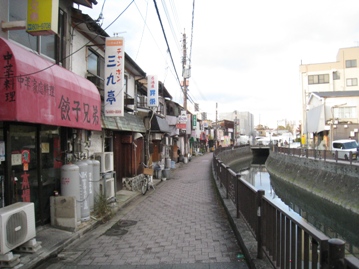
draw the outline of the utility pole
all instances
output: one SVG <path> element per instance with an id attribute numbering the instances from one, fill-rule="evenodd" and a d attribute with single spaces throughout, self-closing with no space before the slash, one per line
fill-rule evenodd
<path id="1" fill-rule="evenodd" d="M 186 39 L 186 35 L 184 32 L 183 37 L 183 55 L 182 64 L 183 70 L 182 68 L 183 82 L 183 87 L 184 101 L 183 105 L 186 112 L 187 114 L 187 83 L 186 78 L 187 80 L 186 69 L 186 60 L 187 56 Z"/>
<path id="2" fill-rule="evenodd" d="M 215 148 L 217 148 L 218 132 L 218 103 L 216 103 L 216 117 L 215 132 Z"/>
<path id="3" fill-rule="evenodd" d="M 186 44 L 186 35 L 184 32 L 183 37 L 183 55 L 182 64 L 183 70 L 182 68 L 183 84 L 183 93 L 184 95 L 183 106 L 187 117 L 187 76 L 188 76 L 186 68 L 187 51 Z M 184 157 L 188 157 L 187 146 L 188 141 L 187 138 L 187 124 L 186 122 L 186 127 L 184 139 Z"/>
<path id="4" fill-rule="evenodd" d="M 237 110 L 235 110 L 235 114 L 234 127 L 234 141 L 233 145 L 237 145 L 237 126 L 238 128 L 237 121 Z"/>

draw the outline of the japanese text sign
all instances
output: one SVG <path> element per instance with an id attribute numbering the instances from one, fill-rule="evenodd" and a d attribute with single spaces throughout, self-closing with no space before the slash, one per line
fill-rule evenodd
<path id="1" fill-rule="evenodd" d="M 46 35 L 57 34 L 58 24 L 59 0 L 27 0 L 28 4 L 27 19 L 27 32 L 33 35 Z"/>
<path id="2" fill-rule="evenodd" d="M 153 75 L 149 75 L 147 78 L 148 85 L 147 88 L 147 105 L 150 107 L 156 107 L 159 105 L 158 102 L 158 80 L 157 76 Z"/>
<path id="3" fill-rule="evenodd" d="M 105 97 L 104 95 L 105 103 L 105 116 L 124 116 L 124 93 L 123 89 L 124 81 L 124 59 L 125 55 L 124 48 L 124 39 L 121 37 L 113 37 L 109 38 L 106 38 L 105 59 Z"/>
<path id="4" fill-rule="evenodd" d="M 0 38 L 0 121 L 15 121 L 46 124 L 91 130 L 101 130 L 101 101 L 99 92 L 95 85 L 90 81 L 44 59 L 13 43 Z"/>

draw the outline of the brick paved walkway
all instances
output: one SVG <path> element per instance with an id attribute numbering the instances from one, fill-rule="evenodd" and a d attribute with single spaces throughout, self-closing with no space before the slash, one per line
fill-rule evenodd
<path id="1" fill-rule="evenodd" d="M 208 153 L 203 156 L 195 157 L 189 162 L 172 171 L 170 179 L 159 184 L 154 191 L 152 189 L 115 222 L 100 234 L 94 234 L 90 237 L 69 248 L 60 255 L 64 260 L 57 260 L 57 266 L 52 265 L 52 268 L 248 268 L 246 262 L 241 258 L 241 251 L 227 219 L 226 215 L 213 186 L 211 175 L 211 166 L 212 154 Z"/>

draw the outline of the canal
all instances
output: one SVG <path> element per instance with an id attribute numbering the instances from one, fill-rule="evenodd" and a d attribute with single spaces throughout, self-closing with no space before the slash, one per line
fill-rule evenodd
<path id="1" fill-rule="evenodd" d="M 249 183 L 257 189 L 261 189 L 265 191 L 265 196 L 277 205 L 283 204 L 296 214 L 300 216 L 306 221 L 319 230 L 331 238 L 340 238 L 346 242 L 346 248 L 348 252 L 359 258 L 359 240 L 357 215 L 331 203 L 324 201 L 315 196 L 294 188 L 286 183 L 282 180 L 271 177 L 267 171 L 265 166 L 266 156 L 253 157 L 251 164 L 235 163 L 230 166 L 233 171 L 241 174 L 241 178 Z"/>

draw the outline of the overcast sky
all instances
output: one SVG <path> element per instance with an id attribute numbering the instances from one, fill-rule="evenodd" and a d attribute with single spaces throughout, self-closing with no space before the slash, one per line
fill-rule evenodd
<path id="1" fill-rule="evenodd" d="M 171 59 L 153 0 L 106 0 L 98 0 L 98 4 L 93 9 L 81 8 L 83 12 L 90 15 L 93 19 L 97 19 L 103 6 L 102 28 L 112 37 L 116 33 L 125 38 L 125 51 L 148 74 L 156 74 L 177 102 L 183 105 L 183 95 L 177 80 L 177 74 L 182 81 L 182 42 L 183 34 L 187 34 L 187 64 L 191 63 L 191 77 L 189 81 L 189 95 L 194 102 L 199 104 L 200 112 L 207 112 L 209 119 L 216 120 L 216 102 L 218 105 L 218 114 L 236 111 L 248 111 L 254 115 L 255 125 L 262 124 L 272 127 L 284 119 L 298 123 L 301 119 L 301 94 L 299 68 L 301 63 L 306 64 L 328 62 L 334 62 L 339 48 L 359 46 L 359 0 L 335 1 L 331 0 L 299 1 L 277 0 L 272 1 L 264 0 L 251 1 L 229 0 L 195 0 L 193 12 L 193 0 L 156 0 L 158 9 L 172 56 Z M 192 31 L 192 15 L 194 11 L 193 32 Z M 112 25 L 108 27 L 121 13 L 123 13 Z M 173 58 L 176 70 L 171 63 Z"/>

